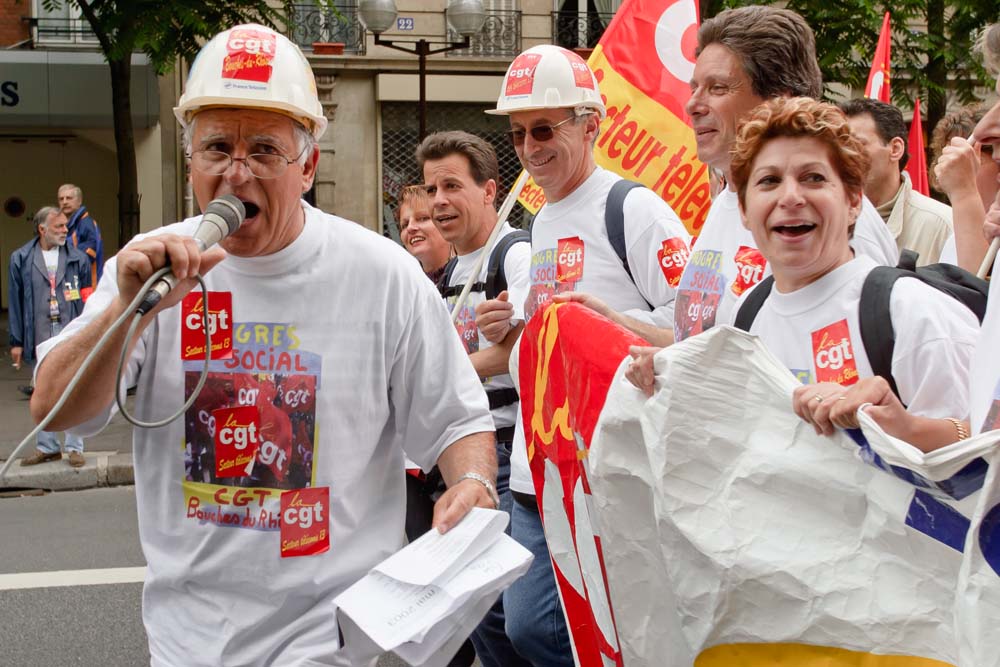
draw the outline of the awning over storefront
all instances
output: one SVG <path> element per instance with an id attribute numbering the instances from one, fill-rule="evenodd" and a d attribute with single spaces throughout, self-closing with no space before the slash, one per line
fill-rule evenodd
<path id="1" fill-rule="evenodd" d="M 113 126 L 110 70 L 101 53 L 69 51 L 0 51 L 0 128 L 22 127 L 109 128 Z M 133 122 L 137 128 L 151 128 L 159 122 L 158 86 L 155 72 L 144 54 L 132 54 L 131 98 Z"/>

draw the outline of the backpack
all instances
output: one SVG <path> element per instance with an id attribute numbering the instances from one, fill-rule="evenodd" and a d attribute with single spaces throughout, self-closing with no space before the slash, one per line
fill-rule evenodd
<path id="1" fill-rule="evenodd" d="M 615 182 L 607 197 L 605 208 L 605 228 L 610 244 L 618 257 L 630 281 L 635 282 L 628 262 L 624 228 L 624 204 L 627 194 L 633 189 L 645 186 L 640 183 L 625 179 Z M 640 292 L 640 296 L 644 299 L 652 311 L 653 307 Z"/>
<path id="2" fill-rule="evenodd" d="M 503 291 L 508 288 L 504 267 L 505 259 L 508 252 L 515 243 L 524 242 L 530 243 L 530 232 L 518 229 L 502 237 L 493 249 L 487 262 L 487 275 L 485 281 L 474 282 L 469 292 L 484 292 L 487 300 L 495 299 Z M 457 257 L 453 257 L 447 264 L 438 284 L 438 288 L 443 298 L 457 297 L 464 288 L 464 284 L 449 286 L 449 282 L 457 264 Z"/>
<path id="3" fill-rule="evenodd" d="M 896 267 L 879 266 L 872 270 L 864 281 L 859 304 L 859 323 L 863 346 L 874 373 L 887 380 L 893 392 L 899 397 L 899 392 L 892 374 L 892 362 L 895 338 L 890 312 L 891 293 L 896 280 L 904 277 L 915 278 L 962 303 L 982 322 L 986 312 L 988 282 L 954 265 L 941 263 L 916 268 L 917 253 L 904 248 Z M 748 332 L 757 314 L 769 295 L 774 281 L 773 276 L 768 276 L 748 295 L 737 313 L 734 326 Z"/>

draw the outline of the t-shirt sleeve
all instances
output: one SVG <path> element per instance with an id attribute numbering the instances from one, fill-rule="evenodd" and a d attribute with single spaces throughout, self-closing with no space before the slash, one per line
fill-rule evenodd
<path id="1" fill-rule="evenodd" d="M 691 237 L 671 207 L 650 190 L 636 189 L 630 193 L 625 202 L 625 230 L 628 260 L 636 286 L 642 295 L 653 307 L 652 311 L 631 310 L 624 313 L 638 320 L 663 328 L 672 329 L 674 321 L 674 303 L 681 276 L 690 255 Z"/>
<path id="2" fill-rule="evenodd" d="M 530 288 L 531 243 L 526 242 L 513 243 L 507 252 L 504 263 L 504 270 L 508 288 L 508 300 L 514 306 L 513 320 L 524 320 L 524 307 Z"/>
<path id="3" fill-rule="evenodd" d="M 407 456 L 425 470 L 432 468 L 444 450 L 460 438 L 479 432 L 492 432 L 494 428 L 485 391 L 452 325 L 443 301 L 428 280 L 414 280 L 412 287 L 415 292 L 409 316 L 404 320 L 390 371 L 390 397 L 395 417 L 396 437 Z"/>
<path id="4" fill-rule="evenodd" d="M 116 257 L 107 262 L 107 267 L 94 292 L 88 299 L 80 316 L 70 322 L 58 335 L 39 344 L 37 349 L 38 359 L 35 369 L 36 373 L 49 353 L 56 347 L 76 335 L 109 307 L 118 296 L 116 277 Z M 124 391 L 129 387 L 135 385 L 146 353 L 146 339 L 151 327 L 139 339 L 129 359 L 120 384 L 119 391 Z M 88 421 L 68 430 L 85 438 L 94 435 L 104 428 L 118 409 L 113 399 L 100 414 Z M 126 321 L 122 326 L 127 327 L 130 323 Z"/>
<path id="5" fill-rule="evenodd" d="M 896 281 L 889 306 L 896 339 L 893 351 L 893 374 L 902 400 L 910 412 L 925 417 L 966 419 L 969 414 L 969 379 L 971 363 L 979 332 L 979 323 L 974 314 L 958 301 L 915 279 L 904 278 Z"/>

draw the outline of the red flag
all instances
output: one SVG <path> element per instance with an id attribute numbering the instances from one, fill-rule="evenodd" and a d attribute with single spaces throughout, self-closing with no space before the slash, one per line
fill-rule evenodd
<path id="1" fill-rule="evenodd" d="M 648 186 L 669 204 L 692 233 L 697 234 L 711 205 L 707 167 L 697 160 L 695 139 L 684 106 L 690 96 L 689 82 L 694 70 L 699 13 L 698 0 L 624 0 L 587 62 L 597 77 L 607 109 L 594 155 L 597 165 Z M 533 214 L 544 204 L 544 195 L 538 186 L 530 180 L 518 199 Z"/>
<path id="2" fill-rule="evenodd" d="M 865 97 L 876 99 L 883 102 L 890 103 L 890 45 L 891 41 L 890 14 L 886 11 L 865 91 Z"/>
<path id="3" fill-rule="evenodd" d="M 905 170 L 910 176 L 913 188 L 925 196 L 929 196 L 929 187 L 928 174 L 920 108 L 920 101 L 918 97 L 914 104 L 914 110 L 908 140 L 908 146 L 909 158 Z"/>

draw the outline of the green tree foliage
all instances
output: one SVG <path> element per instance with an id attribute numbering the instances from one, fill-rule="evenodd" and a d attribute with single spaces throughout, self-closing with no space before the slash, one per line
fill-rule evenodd
<path id="1" fill-rule="evenodd" d="M 860 93 L 864 90 L 885 11 L 891 12 L 892 35 L 891 54 L 891 83 L 893 102 L 901 108 L 912 108 L 914 99 L 919 96 L 926 116 L 925 126 L 929 132 L 945 113 L 949 92 L 963 105 L 975 101 L 978 87 L 991 87 L 992 82 L 973 52 L 974 40 L 984 27 L 1000 19 L 1000 4 L 995 0 L 895 0 L 888 2 L 869 0 L 789 0 L 785 2 L 753 2 L 746 0 L 702 0 L 701 11 L 703 20 L 728 7 L 756 4 L 783 5 L 803 16 L 815 32 L 819 59 L 829 95 L 830 83 L 847 84 Z"/>
<path id="2" fill-rule="evenodd" d="M 276 7 L 264 0 L 44 0 L 43 5 L 48 11 L 67 5 L 77 9 L 88 22 L 99 42 L 111 71 L 113 116 L 118 168 L 119 242 L 122 246 L 139 231 L 139 197 L 134 139 L 130 100 L 131 56 L 132 52 L 144 52 L 159 75 L 169 72 L 180 58 L 190 59 L 196 54 L 204 40 L 230 26 L 250 22 L 262 23 L 272 27 L 282 22 L 291 2 Z"/>

